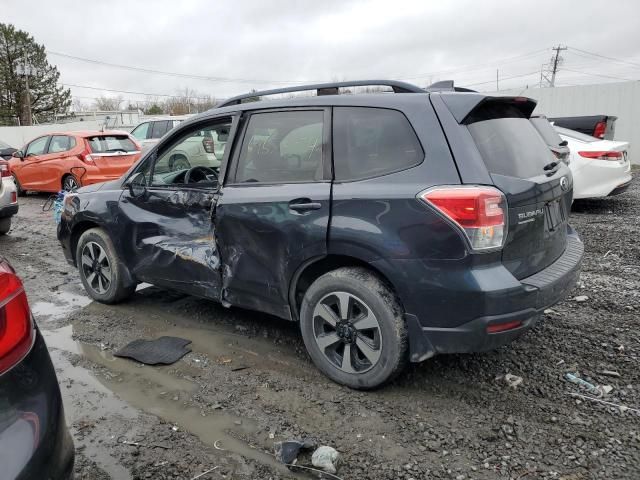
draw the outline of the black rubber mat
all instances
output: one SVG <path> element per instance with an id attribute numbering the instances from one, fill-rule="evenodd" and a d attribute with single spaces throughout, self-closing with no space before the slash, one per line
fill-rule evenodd
<path id="1" fill-rule="evenodd" d="M 166 364 L 166 365 L 174 363 L 192 350 L 188 346 L 192 341 L 176 337 L 164 336 L 152 341 L 139 339 L 133 341 L 115 353 L 113 356 L 131 358 L 147 365 Z"/>

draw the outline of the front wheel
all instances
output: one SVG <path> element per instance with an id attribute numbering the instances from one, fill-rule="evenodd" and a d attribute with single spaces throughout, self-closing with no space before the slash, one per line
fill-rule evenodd
<path id="1" fill-rule="evenodd" d="M 4 218 L 0 218 L 0 235 L 4 235 L 8 233 L 11 227 L 11 217 L 6 217 Z"/>
<path id="2" fill-rule="evenodd" d="M 83 233 L 79 239 L 76 251 L 76 260 L 82 283 L 89 296 L 102 303 L 111 304 L 120 302 L 131 296 L 135 292 L 136 284 L 130 285 L 125 284 L 125 274 L 124 267 L 118 258 L 110 238 L 105 231 L 99 228 L 92 228 Z"/>
<path id="3" fill-rule="evenodd" d="M 15 174 L 13 176 L 14 184 L 16 185 L 17 195 L 18 197 L 22 197 L 26 195 L 26 191 L 22 189 L 22 188 Z"/>
<path id="4" fill-rule="evenodd" d="M 300 315 L 301 329 L 305 345 L 315 365 L 334 381 L 356 389 L 370 389 L 380 386 L 401 372 L 406 364 L 408 353 L 407 331 L 400 306 L 393 291 L 372 272 L 364 268 L 350 267 L 334 270 L 320 277 L 309 287 L 303 299 Z"/>

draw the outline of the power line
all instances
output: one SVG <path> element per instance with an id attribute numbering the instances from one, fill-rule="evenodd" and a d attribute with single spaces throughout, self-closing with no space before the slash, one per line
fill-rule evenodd
<path id="1" fill-rule="evenodd" d="M 118 93 L 122 93 L 138 95 L 152 96 L 161 97 L 182 98 L 185 96 L 183 95 L 161 94 L 157 93 L 139 92 L 113 89 L 98 87 L 79 85 L 68 83 L 63 82 L 63 86 L 64 85 L 71 87 L 88 89 L 102 91 L 106 91 Z M 198 97 L 194 96 L 189 98 L 200 99 L 208 99 L 208 97 Z"/>
<path id="2" fill-rule="evenodd" d="M 602 74 L 598 74 L 577 70 L 566 68 L 564 68 L 564 70 L 572 72 L 590 76 L 606 78 L 621 80 L 628 81 L 633 81 L 638 79 L 633 79 L 615 76 Z"/>
<path id="3" fill-rule="evenodd" d="M 505 77 L 501 77 L 499 81 L 503 81 L 512 79 L 516 78 L 520 78 L 532 75 L 536 75 L 540 72 L 537 70 L 535 71 L 523 74 L 516 75 Z M 466 87 L 482 85 L 493 83 L 497 81 L 494 79 L 486 81 L 469 84 L 462 85 Z"/>
<path id="4" fill-rule="evenodd" d="M 640 63 L 632 62 L 625 60 L 599 54 L 576 48 L 577 47 L 568 47 L 572 50 L 575 50 L 576 52 L 580 52 L 591 56 L 609 60 L 615 62 L 631 65 L 636 67 L 640 67 Z"/>

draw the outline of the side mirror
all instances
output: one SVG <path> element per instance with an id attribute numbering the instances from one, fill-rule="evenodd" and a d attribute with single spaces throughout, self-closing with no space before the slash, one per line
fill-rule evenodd
<path id="1" fill-rule="evenodd" d="M 20 160 L 24 160 L 25 155 L 24 154 L 22 150 L 17 150 L 11 155 L 15 158 L 19 158 Z"/>
<path id="2" fill-rule="evenodd" d="M 131 197 L 136 198 L 141 197 L 146 194 L 146 179 L 144 173 L 138 172 L 131 176 L 127 181 L 125 185 L 129 190 Z"/>

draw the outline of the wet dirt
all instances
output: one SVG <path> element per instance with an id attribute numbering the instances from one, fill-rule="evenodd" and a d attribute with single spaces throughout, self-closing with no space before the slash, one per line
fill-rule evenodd
<path id="1" fill-rule="evenodd" d="M 76 477 L 82 479 L 190 479 L 216 466 L 220 466 L 200 479 L 247 479 L 310 478 L 308 474 L 290 472 L 272 457 L 274 441 L 307 437 L 340 450 L 344 459 L 337 474 L 344 479 L 589 479 L 640 479 L 640 415 L 568 395 L 582 392 L 562 377 L 570 371 L 596 384 L 613 386 L 606 401 L 640 409 L 640 241 L 640 182 L 635 181 L 630 191 L 616 198 L 574 203 L 571 221 L 585 243 L 586 253 L 581 280 L 570 298 L 552 308 L 534 330 L 510 346 L 485 354 L 441 356 L 412 367 L 392 384 L 373 392 L 355 392 L 326 380 L 310 363 L 296 325 L 256 312 L 225 308 L 213 303 L 142 284 L 131 301 L 113 307 L 94 303 L 85 296 L 76 271 L 65 262 L 55 238 L 53 216 L 40 210 L 47 197 L 31 195 L 21 199 L 21 210 L 8 237 L 0 238 L 0 249 L 23 277 L 30 302 L 56 365 L 67 416 L 77 449 Z M 111 355 L 134 338 L 153 339 L 166 334 L 192 340 L 192 352 L 171 366 L 150 367 Z M 512 389 L 503 378 L 508 373 L 522 377 L 522 384 Z M 603 371 L 618 371 L 619 377 L 606 376 Z M 588 296 L 586 301 L 576 301 L 575 296 Z"/>

